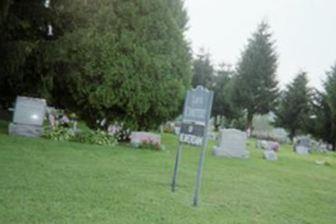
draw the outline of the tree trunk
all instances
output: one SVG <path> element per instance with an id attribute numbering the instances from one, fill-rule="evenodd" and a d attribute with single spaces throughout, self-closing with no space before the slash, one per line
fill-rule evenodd
<path id="1" fill-rule="evenodd" d="M 248 111 L 247 117 L 247 121 L 246 130 L 248 130 L 252 131 L 253 119 L 253 115 L 254 115 L 252 111 Z"/>
<path id="2" fill-rule="evenodd" d="M 221 116 L 215 116 L 214 119 L 215 117 L 214 122 L 215 131 L 218 131 L 221 124 Z"/>
<path id="3" fill-rule="evenodd" d="M 293 143 L 293 140 L 296 135 L 296 129 L 291 129 L 290 132 L 290 136 L 289 136 L 292 143 Z"/>

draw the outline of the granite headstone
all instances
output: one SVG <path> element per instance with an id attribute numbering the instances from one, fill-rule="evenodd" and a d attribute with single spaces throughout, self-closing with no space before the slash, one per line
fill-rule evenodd
<path id="1" fill-rule="evenodd" d="M 305 137 L 301 137 L 299 138 L 298 138 L 294 146 L 294 150 L 297 154 L 301 155 L 305 155 L 310 153 L 312 149 L 311 142 L 311 140 L 309 138 Z"/>
<path id="2" fill-rule="evenodd" d="M 249 153 L 246 147 L 247 136 L 246 133 L 239 130 L 233 129 L 222 129 L 221 131 L 220 129 L 220 134 L 219 138 L 218 145 L 219 146 L 215 147 L 213 152 L 215 156 L 222 156 L 232 158 L 247 158 L 249 157 Z"/>
<path id="3" fill-rule="evenodd" d="M 43 133 L 43 124 L 46 112 L 46 100 L 37 98 L 23 97 L 19 96 L 16 100 L 14 111 L 13 122 L 9 126 L 9 134 L 30 137 L 40 137 Z"/>

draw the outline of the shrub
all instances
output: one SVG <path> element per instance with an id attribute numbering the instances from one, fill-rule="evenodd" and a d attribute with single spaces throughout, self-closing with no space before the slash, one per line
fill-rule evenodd
<path id="1" fill-rule="evenodd" d="M 55 128 L 46 130 L 44 135 L 42 136 L 48 139 L 59 141 L 72 141 L 82 143 L 99 145 L 103 145 L 114 146 L 117 144 L 117 140 L 114 136 L 110 135 L 106 132 L 101 130 L 91 131 L 93 130 L 88 130 L 80 132 L 76 132 L 76 133 L 71 129 L 64 127 L 60 126 L 55 127 Z"/>
<path id="2" fill-rule="evenodd" d="M 73 131 L 71 129 L 60 126 L 58 126 L 52 129 L 49 128 L 45 130 L 43 137 L 47 138 L 48 139 L 59 141 L 67 141 L 71 140 L 74 136 L 75 135 Z"/>
<path id="3" fill-rule="evenodd" d="M 76 142 L 84 143 L 89 144 L 103 145 L 114 146 L 117 144 L 117 141 L 115 137 L 111 135 L 109 135 L 106 131 L 98 130 L 94 131 L 90 130 L 87 131 L 79 132 L 76 134 L 72 140 Z"/>

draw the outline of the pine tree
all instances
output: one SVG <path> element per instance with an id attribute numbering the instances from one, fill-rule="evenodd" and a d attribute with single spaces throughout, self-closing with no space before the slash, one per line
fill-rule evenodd
<path id="1" fill-rule="evenodd" d="M 216 130 L 220 126 L 224 118 L 228 123 L 231 123 L 233 119 L 239 119 L 242 115 L 242 111 L 234 105 L 232 98 L 234 84 L 235 72 L 228 66 L 222 63 L 217 70 L 216 68 L 215 74 L 212 79 L 213 83 L 212 88 L 214 92 L 214 98 L 212 114 L 215 118 L 215 124 Z"/>
<path id="2" fill-rule="evenodd" d="M 258 26 L 257 30 L 249 40 L 246 48 L 243 52 L 237 67 L 237 71 L 238 75 L 236 81 L 235 88 L 234 101 L 240 106 L 247 111 L 247 128 L 252 128 L 253 114 L 264 114 L 274 109 L 278 92 L 276 76 L 277 64 L 277 55 L 275 51 L 271 33 L 269 31 L 269 27 L 267 23 L 263 22 Z"/>
<path id="3" fill-rule="evenodd" d="M 197 55 L 196 59 L 194 59 L 193 64 L 193 72 L 192 85 L 194 88 L 198 86 L 199 85 L 203 86 L 209 89 L 212 89 L 212 86 L 214 82 L 213 78 L 214 76 L 215 70 L 213 65 L 211 61 L 210 54 L 206 53 L 202 50 L 200 54 Z"/>
<path id="4" fill-rule="evenodd" d="M 330 112 L 330 116 L 329 120 L 330 124 L 330 136 L 331 141 L 328 141 L 333 145 L 333 149 L 335 152 L 336 148 L 336 63 L 330 70 L 327 74 L 327 79 L 325 83 L 324 84 L 326 95 L 326 102 L 329 108 Z"/>
<path id="5" fill-rule="evenodd" d="M 307 132 L 312 135 L 317 139 L 321 139 L 325 142 L 332 144 L 333 144 L 334 140 L 334 137 L 332 131 L 331 115 L 331 111 L 329 106 L 327 100 L 326 94 L 322 92 L 315 89 L 314 93 L 312 96 L 312 106 L 309 120 L 307 122 Z"/>
<path id="6" fill-rule="evenodd" d="M 309 121 L 311 98 L 311 90 L 308 86 L 308 81 L 306 72 L 300 72 L 295 78 L 292 83 L 288 84 L 286 89 L 283 93 L 278 110 L 276 112 L 276 119 L 275 124 L 288 130 L 290 134 L 289 138 L 293 139 L 296 135 L 298 130 L 305 131 L 307 127 L 308 119 Z"/>

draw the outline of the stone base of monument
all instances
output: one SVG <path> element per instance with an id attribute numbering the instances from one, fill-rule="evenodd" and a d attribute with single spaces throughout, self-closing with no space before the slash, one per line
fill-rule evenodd
<path id="1" fill-rule="evenodd" d="M 310 151 L 310 148 L 309 147 L 298 145 L 300 146 L 296 146 L 295 149 L 296 153 L 300 155 L 308 155 Z"/>
<path id="2" fill-rule="evenodd" d="M 246 150 L 228 149 L 229 148 L 214 147 L 213 154 L 216 156 L 221 156 L 231 158 L 238 158 L 245 159 L 249 158 L 249 152 Z"/>
<path id="3" fill-rule="evenodd" d="M 42 136 L 44 130 L 42 126 L 30 125 L 24 124 L 10 123 L 9 126 L 9 134 L 12 135 L 28 137 L 38 137 Z"/>

